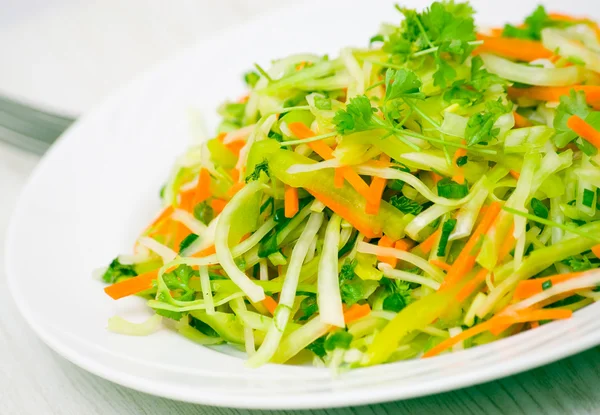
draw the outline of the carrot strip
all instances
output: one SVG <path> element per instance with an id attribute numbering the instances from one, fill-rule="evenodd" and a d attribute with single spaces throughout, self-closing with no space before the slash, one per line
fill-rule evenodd
<path id="1" fill-rule="evenodd" d="M 371 311 L 369 304 L 365 304 L 361 305 L 357 304 L 353 304 L 349 309 L 344 312 L 344 319 L 346 324 L 348 324 L 359 319 L 368 315 Z"/>
<path id="2" fill-rule="evenodd" d="M 554 285 L 580 276 L 583 274 L 580 272 L 576 272 L 574 273 L 560 274 L 549 277 L 532 279 L 519 282 L 515 290 L 514 295 L 514 299 L 524 299 L 532 296 L 543 291 L 544 290 L 543 285 L 549 281 Z"/>
<path id="3" fill-rule="evenodd" d="M 514 170 L 510 170 L 509 172 L 511 176 L 517 180 L 519 180 L 520 176 L 520 173 L 519 172 Z"/>
<path id="4" fill-rule="evenodd" d="M 437 184 L 443 177 L 436 173 L 432 171 L 430 172 L 431 176 L 431 177 L 434 183 L 434 185 L 438 185 Z"/>
<path id="5" fill-rule="evenodd" d="M 499 261 L 503 260 L 510 252 L 513 248 L 516 242 L 516 241 L 513 235 L 514 229 L 514 220 L 513 222 L 505 240 L 499 249 L 498 260 Z"/>
<path id="6" fill-rule="evenodd" d="M 441 234 L 441 230 L 439 229 L 434 232 L 418 246 L 421 250 L 425 254 L 429 253 L 435 244 L 437 239 L 440 235 Z"/>
<path id="7" fill-rule="evenodd" d="M 390 247 L 394 246 L 395 241 L 394 241 L 385 235 L 380 238 L 378 242 L 378 246 L 385 247 Z M 393 257 L 386 257 L 378 255 L 377 258 L 380 261 L 388 264 L 394 268 L 397 264 L 397 258 Z"/>
<path id="8" fill-rule="evenodd" d="M 202 202 L 206 200 L 211 196 L 210 185 L 211 178 L 208 170 L 204 168 L 201 168 L 199 174 L 198 182 L 196 188 L 196 192 L 192 208 L 197 204 Z"/>
<path id="9" fill-rule="evenodd" d="M 477 39 L 485 42 L 472 53 L 476 55 L 487 52 L 493 53 L 507 58 L 511 58 L 528 62 L 538 59 L 549 58 L 554 54 L 544 47 L 541 42 L 515 38 L 494 37 L 478 34 Z"/>
<path id="10" fill-rule="evenodd" d="M 208 247 L 190 256 L 197 258 L 200 258 L 208 256 L 216 253 L 216 250 L 214 245 L 212 245 Z"/>
<path id="11" fill-rule="evenodd" d="M 298 189 L 294 187 L 288 186 L 290 185 L 285 185 L 284 202 L 284 212 L 286 218 L 292 218 L 298 212 L 299 208 Z"/>
<path id="12" fill-rule="evenodd" d="M 533 125 L 529 119 L 528 119 L 514 111 L 513 113 L 515 122 L 515 126 L 516 128 L 520 128 L 529 127 Z"/>
<path id="13" fill-rule="evenodd" d="M 342 170 L 344 177 L 355 190 L 360 194 L 368 201 L 369 201 L 371 195 L 369 186 L 366 183 L 350 166 L 343 166 L 343 167 L 338 168 Z"/>
<path id="14" fill-rule="evenodd" d="M 335 169 L 334 178 L 334 186 L 339 189 L 343 187 L 344 183 L 344 173 L 342 169 L 341 168 L 337 168 Z"/>
<path id="15" fill-rule="evenodd" d="M 593 254 L 598 258 L 600 258 L 600 245 L 597 245 L 591 248 Z"/>
<path id="16" fill-rule="evenodd" d="M 495 323 L 491 320 L 479 324 L 469 329 L 463 331 L 457 335 L 443 341 L 423 354 L 422 358 L 426 358 L 434 356 L 450 348 L 456 344 L 460 342 L 475 336 L 491 329 Z"/>
<path id="17" fill-rule="evenodd" d="M 329 197 L 325 195 L 315 191 L 307 189 L 313 196 L 354 226 L 360 232 L 368 238 L 374 238 L 379 235 L 373 231 L 368 224 L 363 222 L 361 218 L 355 216 L 348 207 L 335 201 Z"/>
<path id="18" fill-rule="evenodd" d="M 242 148 L 245 146 L 246 142 L 242 140 L 238 140 L 232 142 L 225 145 L 226 148 L 230 151 L 237 157 L 239 157 L 239 154 Z"/>
<path id="19" fill-rule="evenodd" d="M 397 241 L 396 241 L 394 245 L 395 249 L 397 249 L 403 251 L 407 251 L 415 244 L 409 239 L 402 239 Z"/>
<path id="20" fill-rule="evenodd" d="M 169 206 L 163 209 L 163 210 L 152 222 L 144 231 L 142 234 L 146 234 L 147 233 L 164 220 L 169 217 L 173 213 L 174 209 L 172 205 L 169 205 Z"/>
<path id="21" fill-rule="evenodd" d="M 569 310 L 550 309 L 548 310 L 526 310 L 514 315 L 499 315 L 487 321 L 462 332 L 457 335 L 445 340 L 423 354 L 423 358 L 432 357 L 450 348 L 456 344 L 486 331 L 492 330 L 498 325 L 510 325 L 520 323 L 543 320 L 562 319 L 569 318 L 573 313 Z"/>
<path id="22" fill-rule="evenodd" d="M 145 290 L 152 288 L 152 281 L 157 279 L 158 273 L 158 269 L 139 275 L 133 278 L 116 283 L 104 288 L 105 293 L 115 300 L 131 295 L 136 294 Z"/>
<path id="23" fill-rule="evenodd" d="M 190 212 L 193 209 L 194 205 L 193 201 L 194 203 L 196 192 L 196 188 L 179 193 L 179 208 L 186 211 Z"/>
<path id="24" fill-rule="evenodd" d="M 540 325 L 538 321 L 535 321 L 530 323 L 530 327 L 531 329 L 538 328 Z"/>
<path id="25" fill-rule="evenodd" d="M 434 265 L 443 270 L 448 271 L 452 268 L 451 265 L 446 263 L 446 262 L 436 259 L 432 259 L 428 261 L 433 265 Z"/>
<path id="26" fill-rule="evenodd" d="M 596 147 L 600 149 L 600 131 L 595 129 L 583 119 L 576 115 L 573 115 L 567 119 L 567 126 L 577 134 L 584 139 Z"/>
<path id="27" fill-rule="evenodd" d="M 227 193 L 228 197 L 232 197 L 238 192 L 245 186 L 245 183 L 243 182 L 235 182 L 230 188 Z"/>
<path id="28" fill-rule="evenodd" d="M 211 201 L 211 207 L 217 215 L 218 214 L 222 212 L 222 211 L 225 207 L 227 203 L 227 201 L 220 199 L 213 198 Z"/>
<path id="29" fill-rule="evenodd" d="M 273 298 L 269 296 L 265 296 L 264 300 L 262 300 L 262 303 L 272 315 L 275 315 L 275 311 L 278 305 L 278 304 Z"/>
<path id="30" fill-rule="evenodd" d="M 586 102 L 596 109 L 600 109 L 600 85 L 571 85 L 573 86 L 555 87 L 550 87 L 536 86 L 528 88 L 516 88 L 512 87 L 508 88 L 508 95 L 512 98 L 527 98 L 541 101 L 558 102 L 561 96 L 568 96 L 571 90 L 582 91 L 586 94 Z"/>
<path id="31" fill-rule="evenodd" d="M 456 297 L 457 302 L 462 302 L 468 298 L 475 290 L 480 284 L 484 282 L 489 272 L 489 271 L 485 269 L 481 269 L 475 276 L 474 278 L 467 282 L 459 292 Z"/>
<path id="32" fill-rule="evenodd" d="M 314 137 L 316 134 L 308 127 L 304 123 L 300 122 L 292 122 L 287 125 L 290 131 L 299 139 L 304 139 Z M 332 149 L 326 144 L 322 141 L 315 141 L 307 143 L 309 147 L 324 159 L 329 159 L 333 158 Z"/>
<path id="33" fill-rule="evenodd" d="M 229 173 L 233 181 L 235 182 L 239 181 L 240 176 L 240 172 L 238 169 L 234 168 L 232 169 L 231 169 Z"/>
<path id="34" fill-rule="evenodd" d="M 359 175 L 349 166 L 345 166 L 335 169 L 340 171 L 346 181 L 347 180 L 356 191 L 368 200 L 370 197 L 370 191 L 369 187 Z M 293 122 L 287 125 L 290 130 L 297 138 L 302 139 L 313 137 L 316 136 L 314 132 L 304 124 L 300 122 Z M 309 147 L 325 160 L 333 159 L 333 150 L 326 144 L 322 141 L 315 141 L 307 143 Z M 339 185 L 339 178 L 335 185 Z"/>
<path id="35" fill-rule="evenodd" d="M 452 165 L 454 172 L 454 176 L 453 174 L 452 180 L 460 184 L 463 184 L 465 179 L 464 174 L 463 168 L 458 166 L 456 163 L 459 158 L 464 156 L 468 153 L 465 149 L 460 148 L 455 151 L 452 161 Z M 463 139 L 463 144 L 467 144 L 466 143 Z"/>
<path id="36" fill-rule="evenodd" d="M 473 233 L 456 260 L 453 264 L 444 281 L 442 284 L 442 288 L 446 288 L 460 281 L 474 266 L 479 249 L 477 249 L 477 245 L 480 239 L 486 234 L 493 224 L 501 209 L 501 206 L 499 202 L 495 202 L 490 205 L 481 221 Z"/>
<path id="37" fill-rule="evenodd" d="M 370 195 L 368 199 L 367 197 L 366 213 L 371 214 L 377 214 L 381 203 L 382 196 L 386 186 L 387 182 L 386 178 L 377 177 L 373 177 L 370 187 Z M 387 154 L 383 153 L 380 157 L 380 161 L 385 162 L 389 164 L 390 158 Z"/>

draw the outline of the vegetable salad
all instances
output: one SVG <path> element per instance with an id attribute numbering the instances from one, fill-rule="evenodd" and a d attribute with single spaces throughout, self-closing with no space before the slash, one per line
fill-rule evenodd
<path id="1" fill-rule="evenodd" d="M 364 48 L 343 48 L 337 57 L 301 54 L 275 60 L 268 69 L 258 65 L 244 76 L 249 93 L 220 107 L 221 121 L 217 136 L 193 148 L 178 159 L 160 194 L 164 208 L 136 240 L 132 254 L 117 256 L 103 274 L 106 293 L 114 299 L 140 295 L 157 314 L 145 323 L 135 324 L 114 316 L 109 322 L 109 330 L 141 336 L 160 328 L 162 319 L 172 320 L 171 328 L 200 345 L 230 344 L 247 351 L 249 367 L 272 363 L 306 363 L 344 369 L 454 352 L 494 341 L 564 318 L 600 298 L 600 155 L 600 28 L 590 19 L 549 12 L 540 6 L 523 21 L 497 28 L 476 28 L 469 3 L 436 2 L 422 12 L 397 6 L 399 25 L 384 24 Z"/>

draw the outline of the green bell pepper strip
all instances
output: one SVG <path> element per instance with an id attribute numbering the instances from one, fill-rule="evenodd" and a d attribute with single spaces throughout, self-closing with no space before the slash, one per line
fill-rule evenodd
<path id="1" fill-rule="evenodd" d="M 421 299 L 410 304 L 401 311 L 387 324 L 383 330 L 376 334 L 373 343 L 367 348 L 365 365 L 374 365 L 386 362 L 394 352 L 402 339 L 413 331 L 421 329 L 430 324 L 444 313 L 454 300 L 456 295 L 464 284 L 459 284 L 447 290 L 435 292 L 426 296 Z"/>

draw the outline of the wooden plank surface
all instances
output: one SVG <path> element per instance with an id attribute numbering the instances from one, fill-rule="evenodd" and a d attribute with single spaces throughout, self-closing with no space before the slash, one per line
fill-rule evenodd
<path id="1" fill-rule="evenodd" d="M 37 415 L 105 415 L 109 414 L 130 415 L 202 414 L 211 415 L 254 415 L 274 412 L 237 410 L 193 405 L 155 397 L 121 387 L 86 372 L 57 355 L 44 345 L 28 327 L 17 311 L 13 301 L 7 291 L 4 269 L 4 238 L 9 215 L 18 193 L 38 158 L 0 143 L 0 186 L 2 197 L 0 204 L 0 414 Z M 280 414 L 331 415 L 370 414 L 374 415 L 397 414 L 600 414 L 600 347 L 547 366 L 504 379 L 457 391 L 404 401 L 362 407 L 312 411 L 274 411 Z"/>

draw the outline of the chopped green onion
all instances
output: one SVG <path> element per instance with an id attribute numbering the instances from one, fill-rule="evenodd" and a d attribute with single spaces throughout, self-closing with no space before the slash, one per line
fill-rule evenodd
<path id="1" fill-rule="evenodd" d="M 457 221 L 456 219 L 448 219 L 442 226 L 442 231 L 438 248 L 437 252 L 437 256 L 441 257 L 445 256 L 449 237 L 456 225 Z"/>
<path id="2" fill-rule="evenodd" d="M 448 178 L 444 178 L 438 182 L 437 187 L 438 191 L 438 195 L 450 199 L 461 199 L 469 194 L 469 190 L 466 182 L 463 184 L 455 183 L 452 179 Z"/>

